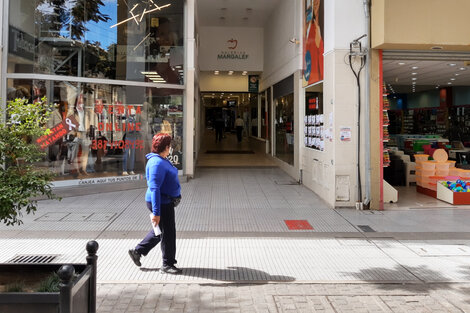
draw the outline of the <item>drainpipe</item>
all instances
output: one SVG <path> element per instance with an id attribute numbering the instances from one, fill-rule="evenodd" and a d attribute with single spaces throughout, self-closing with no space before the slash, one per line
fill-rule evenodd
<path id="1" fill-rule="evenodd" d="M 365 116 L 364 121 L 364 125 L 365 159 L 365 184 L 366 194 L 363 203 L 365 209 L 369 209 L 370 202 L 371 196 L 371 172 L 370 145 L 370 59 L 371 61 L 370 48 L 371 37 L 370 34 L 370 12 L 371 0 L 363 0 L 364 9 L 365 13 L 365 28 L 367 37 L 366 38 L 366 47 L 367 59 L 365 71 L 366 73 L 365 86 L 364 109 Z"/>

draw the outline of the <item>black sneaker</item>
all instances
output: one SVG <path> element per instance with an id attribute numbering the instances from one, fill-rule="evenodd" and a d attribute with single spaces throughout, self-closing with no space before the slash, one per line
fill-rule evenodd
<path id="1" fill-rule="evenodd" d="M 174 274 L 178 274 L 182 273 L 182 270 L 173 265 L 171 266 L 162 266 L 160 270 L 161 273 Z"/>
<path id="2" fill-rule="evenodd" d="M 130 249 L 128 252 L 132 260 L 135 264 L 136 265 L 140 267 L 141 266 L 140 257 L 141 259 L 141 254 L 133 249 Z"/>

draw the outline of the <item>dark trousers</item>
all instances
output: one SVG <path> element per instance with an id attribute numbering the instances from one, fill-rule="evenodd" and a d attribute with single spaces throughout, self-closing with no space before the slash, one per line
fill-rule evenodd
<path id="1" fill-rule="evenodd" d="M 237 126 L 236 129 L 238 142 L 241 142 L 242 140 L 242 136 L 243 126 Z"/>
<path id="2" fill-rule="evenodd" d="M 221 141 L 223 136 L 223 128 L 221 127 L 216 127 L 215 132 L 216 130 L 216 143 Z"/>
<path id="3" fill-rule="evenodd" d="M 178 262 L 175 260 L 176 246 L 176 240 L 175 217 L 175 212 L 173 204 L 162 204 L 161 209 L 159 226 L 162 233 L 156 237 L 153 228 L 149 232 L 143 240 L 136 246 L 135 250 L 145 256 L 161 241 L 162 260 L 163 266 L 171 266 Z M 147 208 L 152 212 L 152 206 L 150 202 L 147 202 Z"/>

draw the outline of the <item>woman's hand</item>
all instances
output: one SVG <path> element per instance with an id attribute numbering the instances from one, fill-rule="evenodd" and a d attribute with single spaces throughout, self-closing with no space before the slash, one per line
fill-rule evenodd
<path id="1" fill-rule="evenodd" d="M 159 224 L 160 220 L 160 216 L 155 216 L 155 214 L 152 218 L 152 223 L 155 227 Z"/>

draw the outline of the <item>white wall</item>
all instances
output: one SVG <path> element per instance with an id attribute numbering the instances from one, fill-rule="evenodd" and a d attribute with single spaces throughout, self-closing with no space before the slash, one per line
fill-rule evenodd
<path id="1" fill-rule="evenodd" d="M 301 148 L 301 167 L 303 171 L 303 183 L 318 194 L 332 206 L 353 206 L 357 197 L 356 151 L 357 145 L 357 85 L 353 74 L 349 66 L 345 61 L 349 48 L 349 43 L 354 39 L 365 33 L 364 13 L 362 0 L 325 0 L 325 32 L 324 45 L 325 49 L 324 60 L 324 126 L 329 128 L 331 115 L 332 119 L 333 139 L 326 142 L 325 151 L 321 152 L 306 148 Z M 340 127 L 350 127 L 352 138 L 349 142 L 340 140 Z M 337 196 L 345 191 L 348 197 L 349 201 L 337 201 Z M 361 159 L 364 164 L 364 149 Z M 362 147 L 367 146 L 362 139 Z M 362 177 L 363 184 L 365 180 L 363 172 Z M 341 183 L 336 183 L 342 179 L 346 179 Z M 366 189 L 363 185 L 363 197 Z M 363 70 L 362 79 L 366 75 Z M 364 86 L 364 78 L 361 85 Z"/>
<path id="2" fill-rule="evenodd" d="M 200 70 L 205 71 L 217 70 L 224 71 L 232 70 L 237 71 L 263 71 L 263 28 L 229 27 L 201 27 L 199 32 L 201 45 L 199 57 L 200 65 Z M 247 55 L 246 59 L 220 59 L 218 56 L 225 53 L 234 53 L 238 55 Z M 233 39 L 237 43 L 228 41 Z"/>
<path id="3" fill-rule="evenodd" d="M 291 38 L 301 39 L 301 8 L 303 0 L 282 0 L 266 21 L 264 35 L 264 71 L 260 79 L 260 90 L 263 90 L 289 76 L 302 67 L 302 45 L 289 42 Z"/>

